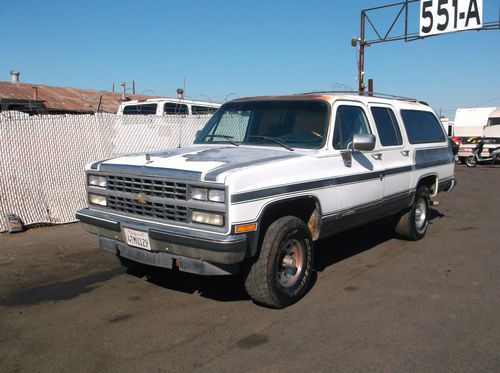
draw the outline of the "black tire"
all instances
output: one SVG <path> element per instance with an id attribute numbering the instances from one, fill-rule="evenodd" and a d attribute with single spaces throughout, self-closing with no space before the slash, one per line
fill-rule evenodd
<path id="1" fill-rule="evenodd" d="M 298 301 L 306 292 L 312 275 L 313 257 L 313 244 L 310 232 L 306 224 L 299 218 L 292 216 L 285 216 L 277 220 L 270 225 L 265 233 L 258 258 L 252 265 L 245 279 L 245 289 L 254 302 L 272 308 L 283 308 Z"/>
<path id="2" fill-rule="evenodd" d="M 475 167 L 477 165 L 477 161 L 475 156 L 470 156 L 468 157 L 467 157 L 466 161 L 466 165 L 469 167 Z"/>
<path id="3" fill-rule="evenodd" d="M 467 164 L 466 163 L 466 157 L 459 157 L 459 162 L 463 165 Z"/>
<path id="4" fill-rule="evenodd" d="M 419 240 L 425 236 L 429 224 L 430 206 L 430 201 L 428 189 L 424 186 L 419 186 L 417 189 L 414 201 L 410 209 L 401 215 L 395 229 L 396 234 L 399 238 L 407 240 L 415 241 Z"/>

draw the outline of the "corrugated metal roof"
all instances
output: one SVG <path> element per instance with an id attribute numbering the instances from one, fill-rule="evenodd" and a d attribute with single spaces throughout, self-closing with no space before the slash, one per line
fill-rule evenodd
<path id="1" fill-rule="evenodd" d="M 100 113 L 101 112 L 116 113 L 121 102 L 121 93 L 116 93 L 66 87 L 61 87 L 33 84 L 22 83 L 0 82 L 0 98 L 4 101 L 9 99 L 18 100 L 31 100 L 42 101 L 47 110 L 72 111 L 84 113 L 92 113 L 97 111 L 98 104 Z M 156 96 L 151 96 L 127 94 L 127 97 L 133 100 L 145 100 Z M 101 102 L 99 106 L 100 96 Z"/>

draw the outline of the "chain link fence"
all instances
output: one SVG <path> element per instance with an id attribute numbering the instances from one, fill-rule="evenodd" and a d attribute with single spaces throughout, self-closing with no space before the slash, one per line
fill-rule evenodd
<path id="1" fill-rule="evenodd" d="M 114 114 L 100 113 L 93 115 L 31 115 L 16 111 L 2 111 L 0 115 L 0 232 L 8 230 L 7 214 L 17 214 L 25 225 L 37 223 L 62 224 L 75 221 L 74 215 L 77 210 L 86 206 L 85 181 L 84 168 L 86 164 L 96 160 L 114 157 L 119 155 L 188 146 L 193 142 L 197 131 L 199 131 L 212 115 L 170 115 L 160 116 L 148 115 L 118 116 Z"/>

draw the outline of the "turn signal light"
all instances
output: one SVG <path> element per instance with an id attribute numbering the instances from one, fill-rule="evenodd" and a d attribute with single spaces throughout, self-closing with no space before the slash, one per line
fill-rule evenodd
<path id="1" fill-rule="evenodd" d="M 253 224 L 240 225 L 235 227 L 235 233 L 243 233 L 253 231 L 255 231 L 257 227 L 257 224 L 255 223 L 251 223 Z"/>

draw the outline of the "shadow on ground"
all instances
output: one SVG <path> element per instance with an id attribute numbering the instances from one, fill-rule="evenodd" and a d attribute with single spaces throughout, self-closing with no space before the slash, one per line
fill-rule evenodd
<path id="1" fill-rule="evenodd" d="M 197 294 L 201 296 L 220 301 L 233 301 L 250 300 L 244 289 L 244 275 L 226 276 L 201 276 L 141 265 L 128 271 L 129 274 L 146 279 L 153 284 L 173 290 L 191 294 Z M 314 267 L 316 271 L 321 272 L 327 268 L 341 261 L 359 254 L 389 240 L 394 238 L 394 217 L 389 217 L 333 236 L 315 243 L 315 262 Z M 434 220 L 445 216 L 434 209 L 431 209 L 430 219 Z M 317 277 L 313 275 L 310 288 L 314 285 Z"/>
<path id="2" fill-rule="evenodd" d="M 14 292 L 4 297 L 0 298 L 0 306 L 14 307 L 19 306 L 29 306 L 48 301 L 53 301 L 70 300 L 82 294 L 88 293 L 92 291 L 102 283 L 118 275 L 123 274 L 124 270 L 119 267 L 111 269 L 93 273 L 86 276 L 76 278 L 71 280 L 52 283 L 29 288 L 18 292 Z"/>

